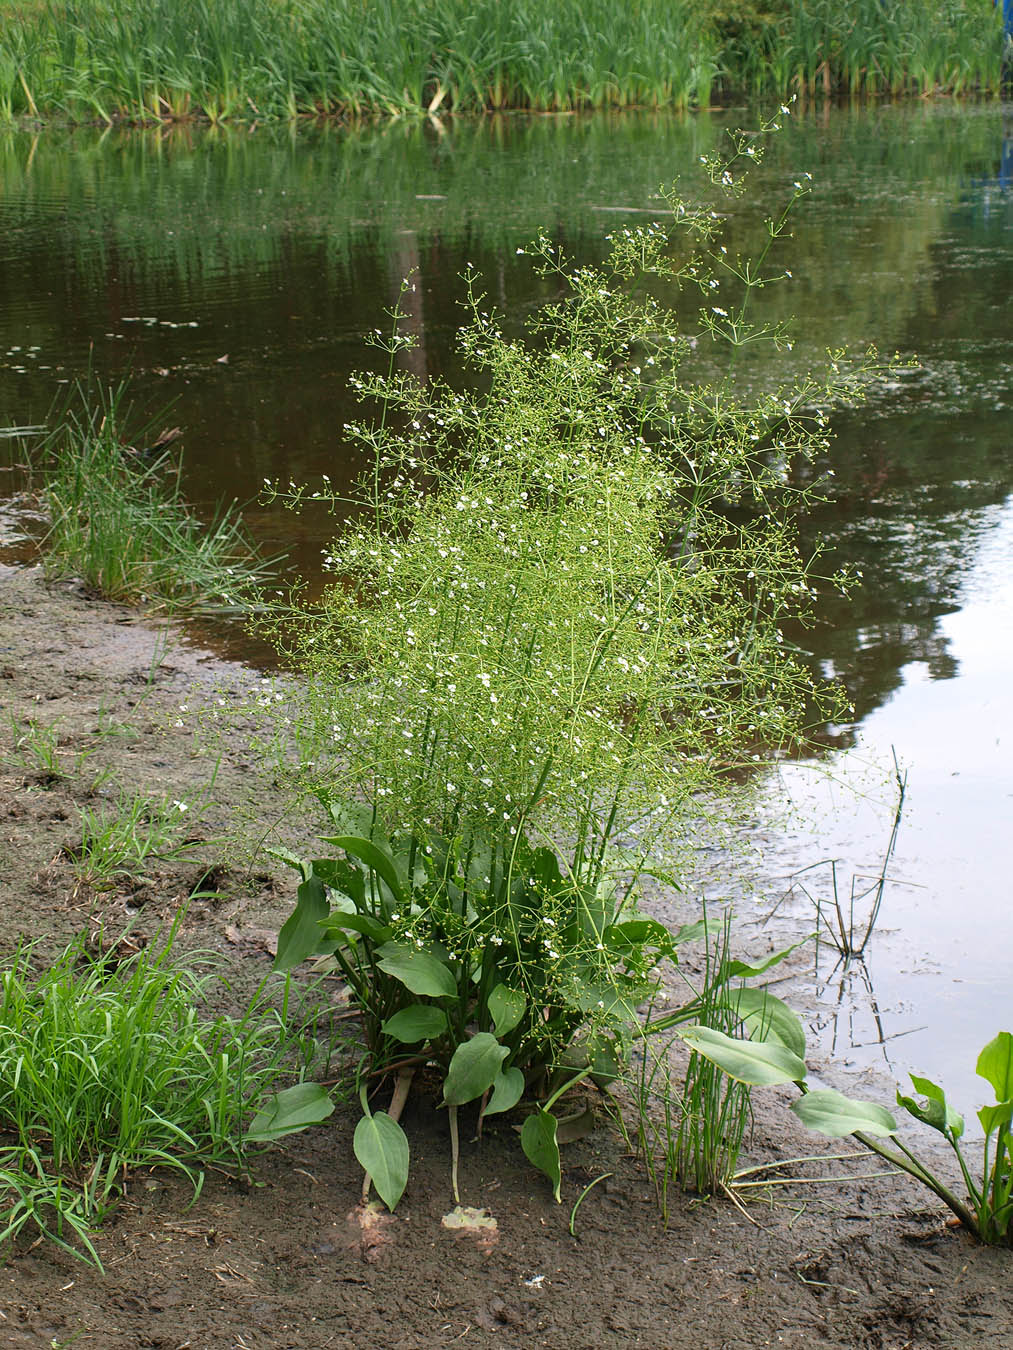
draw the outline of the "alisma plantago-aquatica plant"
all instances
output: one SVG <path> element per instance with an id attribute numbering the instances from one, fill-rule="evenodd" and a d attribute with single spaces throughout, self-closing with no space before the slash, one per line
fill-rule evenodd
<path id="1" fill-rule="evenodd" d="M 826 377 L 758 394 L 738 391 L 733 372 L 711 384 L 683 376 L 683 364 L 699 341 L 734 352 L 757 341 L 787 344 L 785 330 L 750 323 L 752 292 L 790 274 L 776 257 L 791 207 L 808 189 L 800 177 L 751 262 L 720 245 L 721 213 L 667 195 L 668 223 L 618 229 L 600 266 L 578 266 L 543 236 L 527 252 L 559 297 L 535 312 L 522 335 L 508 336 L 469 272 L 462 349 L 478 388 L 459 390 L 405 373 L 398 360 L 412 342 L 395 311 L 391 334 L 373 333 L 387 372 L 357 377 L 355 387 L 380 407 L 377 419 L 347 427 L 369 465 L 326 562 L 335 579 L 320 598 L 277 614 L 273 635 L 305 679 L 289 714 L 303 752 L 300 787 L 319 796 L 334 820 L 323 859 L 285 858 L 301 872 L 298 906 L 280 935 L 279 968 L 323 952 L 340 968 L 366 1021 L 357 1154 L 389 1206 L 397 1203 L 408 1175 L 408 1144 L 395 1118 L 416 1067 L 435 1066 L 450 1114 L 475 1101 L 485 1116 L 542 1093 L 521 1134 L 526 1153 L 560 1187 L 554 1103 L 566 1082 L 616 1076 L 644 1027 L 639 1011 L 683 937 L 638 912 L 635 889 L 656 845 L 699 809 L 700 792 L 804 732 L 814 696 L 809 671 L 780 635 L 784 617 L 806 615 L 814 595 L 815 561 L 799 556 L 793 522 L 815 490 L 792 466 L 824 449 L 827 405 L 857 392 L 874 362 L 830 358 Z M 730 155 L 707 166 L 718 190 L 739 191 L 741 170 L 761 155 L 762 136 L 735 134 Z M 705 297 L 689 329 L 654 294 L 689 289 Z M 372 1109 L 368 1089 L 390 1072 L 399 1081 L 390 1113 Z M 274 494 L 336 501 L 328 484 Z M 757 971 L 728 962 L 719 979 Z M 266 1131 L 285 1132 L 282 1111 Z"/>

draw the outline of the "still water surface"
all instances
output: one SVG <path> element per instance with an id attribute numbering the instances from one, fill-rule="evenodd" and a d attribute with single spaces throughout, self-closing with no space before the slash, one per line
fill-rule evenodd
<path id="1" fill-rule="evenodd" d="M 772 819 L 785 799 L 799 804 L 803 824 L 764 828 L 762 872 L 774 897 L 792 871 L 833 856 L 845 891 L 853 873 L 874 870 L 889 835 L 891 746 L 909 773 L 908 803 L 880 923 L 865 966 L 841 982 L 822 961 L 811 987 L 811 1015 L 839 1056 L 944 1078 L 970 1108 L 979 1101 L 969 1060 L 996 1030 L 1011 1027 L 1013 826 L 1013 324 L 1013 195 L 1009 180 L 1010 109 L 943 105 L 840 109 L 790 118 L 756 175 L 757 193 L 734 208 L 730 234 L 745 247 L 801 170 L 815 177 L 783 259 L 795 281 L 763 293 L 766 317 L 797 316 L 797 343 L 780 374 L 807 369 L 827 347 L 876 345 L 920 358 L 921 369 L 877 389 L 867 405 L 835 417 L 834 496 L 804 527 L 829 545 L 832 562 L 861 566 L 866 584 L 847 605 L 826 597 L 806 642 L 823 673 L 846 680 L 857 708 L 854 724 L 833 731 L 832 779 L 786 765 L 767 791 Z M 106 381 L 132 370 L 135 401 L 186 427 L 188 490 L 197 502 L 254 497 L 264 477 L 345 479 L 355 470 L 339 430 L 354 409 L 345 390 L 349 371 L 368 362 L 359 335 L 380 324 L 408 270 L 419 280 L 410 322 L 419 339 L 415 372 L 455 378 L 460 273 L 468 261 L 483 271 L 490 299 L 514 325 L 547 294 L 516 250 L 544 227 L 580 259 L 594 259 L 609 228 L 658 215 L 658 185 L 693 177 L 699 157 L 717 147 L 725 127 L 757 120 L 741 112 L 690 117 L 552 118 L 299 131 L 46 132 L 0 134 L 0 426 L 44 421 L 55 389 L 92 369 Z M 288 546 L 300 571 L 315 572 L 329 523 L 250 508 L 249 521 L 266 543 Z M 779 912 L 798 926 L 812 925 L 810 902 L 798 893 Z M 805 884 L 827 896 L 829 870 L 815 868 Z M 746 363 L 742 377 L 768 383 L 777 375 Z"/>

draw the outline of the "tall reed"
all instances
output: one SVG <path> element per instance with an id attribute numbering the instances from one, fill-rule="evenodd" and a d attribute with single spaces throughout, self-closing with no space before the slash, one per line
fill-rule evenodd
<path id="1" fill-rule="evenodd" d="M 199 114 L 214 120 L 242 117 L 294 117 L 301 114 L 398 114 L 432 109 L 476 111 L 506 107 L 567 111 L 585 107 L 684 106 L 707 99 L 718 61 L 705 11 L 685 0 L 635 0 L 620 6 L 608 0 L 477 0 L 215 0 L 153 0 L 142 7 L 123 0 L 68 0 L 65 6 L 23 11 L 0 31 L 0 117 L 63 116 L 72 120 L 167 119 Z"/>
<path id="2" fill-rule="evenodd" d="M 959 94 L 975 89 L 995 91 L 999 88 L 1002 44 L 1000 12 L 987 0 L 803 0 L 779 0 L 770 15 L 728 26 L 723 54 L 723 85 L 756 94 L 798 93 L 810 96 L 949 92 Z"/>
<path id="3" fill-rule="evenodd" d="M 512 108 L 564 112 L 585 108 L 706 105 L 715 86 L 722 92 L 834 94 L 996 90 L 1000 80 L 1001 23 L 989 0 L 771 0 L 764 7 L 684 0 L 439 0 L 152 0 L 66 0 L 66 4 L 22 4 L 8 10 L 0 30 L 0 119 L 63 117 L 72 121 L 285 118 L 303 115 L 377 115 Z"/>

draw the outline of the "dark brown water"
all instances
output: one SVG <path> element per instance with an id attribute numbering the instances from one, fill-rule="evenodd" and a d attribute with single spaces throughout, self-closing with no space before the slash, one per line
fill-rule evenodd
<path id="1" fill-rule="evenodd" d="M 777 368 L 745 363 L 741 375 L 760 384 L 808 368 L 827 347 L 876 345 L 920 357 L 922 369 L 877 390 L 866 407 L 836 417 L 835 496 L 805 528 L 830 544 L 832 560 L 861 566 L 866 584 L 848 605 L 827 600 L 806 642 L 823 673 L 844 677 L 856 702 L 856 723 L 837 730 L 833 774 L 861 795 L 793 765 L 770 789 L 771 808 L 788 793 L 810 813 L 814 828 L 766 831 L 763 870 L 773 877 L 833 855 L 844 878 L 875 866 L 890 830 L 890 746 L 910 770 L 910 796 L 894 872 L 868 962 L 882 1014 L 878 1027 L 860 980 L 843 999 L 837 1025 L 845 1043 L 884 1040 L 899 1067 L 921 1067 L 975 1093 L 965 1064 L 996 1029 L 1008 1028 L 1013 936 L 1008 897 L 1013 865 L 1013 433 L 1013 191 L 1010 186 L 1009 115 L 997 106 L 913 106 L 830 111 L 790 119 L 756 175 L 758 193 L 734 213 L 731 239 L 746 244 L 801 170 L 814 174 L 814 191 L 800 209 L 786 262 L 795 282 L 764 294 L 769 317 L 796 315 L 798 342 Z M 263 478 L 344 480 L 356 470 L 340 428 L 356 410 L 347 393 L 348 372 L 369 362 L 360 334 L 381 325 L 406 272 L 416 273 L 416 373 L 458 377 L 454 340 L 466 262 L 483 271 L 490 300 L 516 325 L 546 294 L 516 250 L 545 227 L 579 259 L 598 257 L 608 228 L 658 214 L 657 187 L 692 174 L 729 125 L 758 120 L 742 112 L 686 118 L 513 119 L 315 131 L 0 133 L 0 427 L 44 421 L 55 390 L 91 370 L 108 381 L 132 370 L 135 402 L 186 428 L 187 486 L 195 501 L 255 497 Z M 313 575 L 331 523 L 252 507 L 248 520 L 265 543 L 289 547 L 299 570 Z M 828 994 L 814 978 L 813 1019 L 826 1022 Z M 786 910 L 809 925 L 808 902 L 799 898 Z"/>

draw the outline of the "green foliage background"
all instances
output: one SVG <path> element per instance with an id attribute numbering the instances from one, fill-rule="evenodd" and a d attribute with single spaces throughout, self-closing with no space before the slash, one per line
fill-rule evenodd
<path id="1" fill-rule="evenodd" d="M 1001 20 L 989 0 L 754 0 L 738 7 L 722 0 L 704 6 L 687 0 L 553 0 L 331 0 L 153 0 L 144 6 L 126 0 L 65 0 L 65 4 L 19 7 L 0 28 L 0 120 L 21 117 L 114 120 L 293 118 L 300 115 L 364 115 L 519 108 L 550 112 L 599 107 L 706 105 L 718 93 L 861 93 L 997 90 L 1000 78 Z"/>

